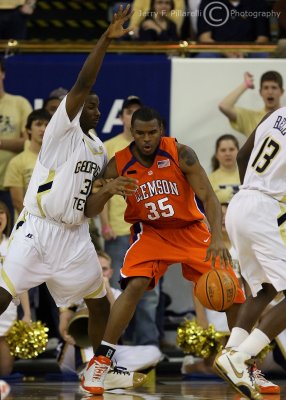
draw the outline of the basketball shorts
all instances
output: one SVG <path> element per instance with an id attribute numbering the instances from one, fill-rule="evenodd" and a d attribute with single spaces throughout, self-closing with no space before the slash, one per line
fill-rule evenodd
<path id="1" fill-rule="evenodd" d="M 229 205 L 226 216 L 226 227 L 233 245 L 236 249 L 242 275 L 250 287 L 253 297 L 261 290 L 263 283 L 269 283 L 273 285 L 278 292 L 286 289 L 286 270 L 285 266 L 286 260 L 286 204 L 282 203 L 263 193 L 256 190 L 245 190 L 243 189 L 234 196 Z"/>
<path id="2" fill-rule="evenodd" d="M 103 297 L 106 293 L 102 275 L 102 270 L 96 252 L 89 235 L 88 223 L 77 226 L 69 226 L 34 216 L 24 211 L 19 217 L 11 235 L 9 248 L 1 272 L 0 285 L 10 292 L 14 298 L 25 291 L 46 281 L 49 290 L 58 307 L 65 307 L 77 302 L 83 298 L 96 298 Z"/>
<path id="3" fill-rule="evenodd" d="M 159 229 L 147 224 L 141 223 L 134 224 L 131 228 L 131 244 L 125 255 L 124 264 L 121 270 L 121 284 L 123 289 L 126 284 L 126 279 L 135 276 L 140 276 L 152 278 L 149 289 L 152 289 L 163 275 L 171 264 L 182 263 L 182 273 L 185 279 L 196 283 L 200 276 L 211 269 L 211 261 L 205 261 L 206 253 L 210 240 L 210 234 L 205 224 L 199 221 L 179 228 L 163 228 Z M 243 291 L 239 288 L 235 301 L 237 303 L 242 303 L 245 299 Z M 239 287 L 239 283 L 232 268 L 228 269 Z M 220 268 L 220 263 L 218 258 L 216 264 L 216 268 Z"/>

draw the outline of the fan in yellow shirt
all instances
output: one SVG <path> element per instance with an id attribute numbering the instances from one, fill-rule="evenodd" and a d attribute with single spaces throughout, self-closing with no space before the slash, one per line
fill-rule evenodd
<path id="1" fill-rule="evenodd" d="M 232 197 L 239 189 L 240 181 L 238 168 L 236 163 L 236 159 L 239 148 L 239 143 L 235 136 L 230 134 L 226 134 L 219 137 L 216 142 L 216 150 L 212 160 L 213 172 L 208 176 L 209 180 L 220 203 L 228 203 Z"/>
<path id="2" fill-rule="evenodd" d="M 244 81 L 235 89 L 224 98 L 219 105 L 220 111 L 228 118 L 232 128 L 249 137 L 265 115 L 276 110 L 281 107 L 280 102 L 284 92 L 283 85 L 283 80 L 281 74 L 276 71 L 267 71 L 261 76 L 260 83 L 260 94 L 264 103 L 264 108 L 260 110 L 256 110 L 237 107 L 235 105 L 243 93 L 244 93 L 249 89 L 254 89 L 254 77 L 248 72 L 244 72 Z"/>
<path id="3" fill-rule="evenodd" d="M 28 117 L 26 125 L 26 131 L 30 138 L 30 142 L 25 150 L 16 156 L 9 162 L 4 179 L 4 184 L 5 188 L 9 189 L 12 199 L 13 205 L 18 213 L 20 213 L 23 207 L 23 201 L 39 152 L 41 147 L 45 129 L 51 117 L 47 110 L 42 109 L 32 111 Z"/>

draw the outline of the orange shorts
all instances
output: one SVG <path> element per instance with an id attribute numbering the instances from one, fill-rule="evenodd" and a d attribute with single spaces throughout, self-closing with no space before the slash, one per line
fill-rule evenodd
<path id="1" fill-rule="evenodd" d="M 174 228 L 155 228 L 150 225 L 142 223 L 134 224 L 131 228 L 130 246 L 126 253 L 123 266 L 121 270 L 121 285 L 123 289 L 126 285 L 126 280 L 131 277 L 140 276 L 152 278 L 149 289 L 153 288 L 164 274 L 169 266 L 176 263 L 182 263 L 182 273 L 185 279 L 196 283 L 200 276 L 211 269 L 211 261 L 205 261 L 206 253 L 210 240 L 210 233 L 204 222 L 198 221 L 185 226 Z M 245 297 L 233 270 L 229 266 L 229 271 L 233 277 L 237 284 L 238 289 L 235 303 L 244 303 Z M 218 258 L 215 267 L 219 269 L 221 267 Z"/>

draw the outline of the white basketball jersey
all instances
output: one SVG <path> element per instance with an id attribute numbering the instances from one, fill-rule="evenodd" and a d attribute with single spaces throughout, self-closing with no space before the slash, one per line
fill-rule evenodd
<path id="1" fill-rule="evenodd" d="M 243 184 L 240 189 L 253 189 L 258 190 L 278 200 L 286 201 L 286 119 L 286 106 L 272 113 L 256 130 L 254 145 L 247 168 Z"/>
<path id="2" fill-rule="evenodd" d="M 66 98 L 64 98 L 48 125 L 46 129 L 41 150 L 35 166 L 27 192 L 24 199 L 24 205 L 28 212 L 34 215 L 70 225 L 78 225 L 83 223 L 87 219 L 84 215 L 84 211 L 86 200 L 91 191 L 93 181 L 100 175 L 106 165 L 107 161 L 106 151 L 101 140 L 91 133 L 90 137 L 84 134 L 80 127 L 79 120 L 82 108 L 72 122 L 70 121 L 66 111 Z"/>

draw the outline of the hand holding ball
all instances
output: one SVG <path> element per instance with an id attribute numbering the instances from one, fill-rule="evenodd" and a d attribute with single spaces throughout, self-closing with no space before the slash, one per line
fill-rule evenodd
<path id="1" fill-rule="evenodd" d="M 195 295 L 204 307 L 213 310 L 220 311 L 224 311 L 230 307 L 233 303 L 235 299 L 237 291 L 237 286 L 235 281 L 231 275 L 227 270 L 218 269 L 214 269 L 207 272 L 201 276 L 196 284 L 195 289 Z"/>

